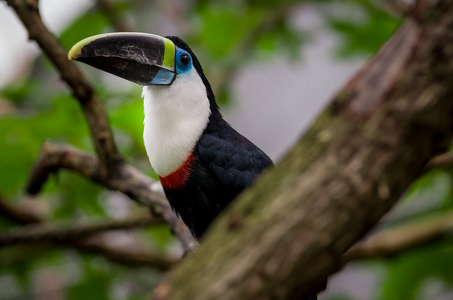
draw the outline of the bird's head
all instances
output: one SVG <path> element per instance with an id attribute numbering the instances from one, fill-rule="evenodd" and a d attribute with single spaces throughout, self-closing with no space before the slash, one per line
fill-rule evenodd
<path id="1" fill-rule="evenodd" d="M 144 86 L 143 91 L 145 120 L 144 121 L 144 141 L 150 161 L 158 176 L 166 176 L 176 170 L 186 160 L 188 153 L 192 152 L 198 140 L 211 120 L 218 120 L 222 118 L 218 108 L 210 85 L 197 58 L 187 44 L 178 37 L 163 37 L 151 34 L 141 33 L 109 33 L 89 37 L 75 44 L 67 55 L 70 60 L 76 60 Z"/>
<path id="2" fill-rule="evenodd" d="M 173 83 L 177 73 L 184 73 L 193 67 L 193 62 L 192 55 L 186 50 L 175 45 L 170 39 L 152 34 L 138 33 L 110 33 L 97 35 L 83 39 L 72 47 L 68 54 L 69 60 L 76 60 L 144 86 L 153 85 L 169 85 Z"/>
<path id="3" fill-rule="evenodd" d="M 197 58 L 189 47 L 183 40 L 178 37 L 173 36 L 163 37 L 157 35 L 145 33 L 134 33 L 110 33 L 97 35 L 83 39 L 73 46 L 68 55 L 69 60 L 76 60 L 87 64 L 96 68 L 123 78 L 143 86 L 170 86 L 178 79 L 195 72 L 200 78 L 206 89 L 207 95 L 210 101 L 215 103 L 214 96 L 210 85 Z"/>

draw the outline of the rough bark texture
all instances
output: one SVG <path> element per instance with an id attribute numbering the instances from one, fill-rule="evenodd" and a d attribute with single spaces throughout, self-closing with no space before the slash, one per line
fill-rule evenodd
<path id="1" fill-rule="evenodd" d="M 453 92 L 453 2 L 449 0 L 429 0 L 420 2 L 413 17 L 409 18 L 395 35 L 340 93 L 293 149 L 277 167 L 261 177 L 252 189 L 246 191 L 211 228 L 199 247 L 160 285 L 155 299 L 299 299 L 341 266 L 342 254 L 366 233 L 394 204 L 412 181 L 421 173 L 426 162 L 437 153 L 448 150 L 452 136 Z"/>

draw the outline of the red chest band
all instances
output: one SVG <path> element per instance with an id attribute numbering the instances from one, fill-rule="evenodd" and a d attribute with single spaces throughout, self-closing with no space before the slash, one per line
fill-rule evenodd
<path id="1" fill-rule="evenodd" d="M 176 170 L 168 175 L 164 177 L 159 176 L 162 186 L 167 189 L 178 189 L 183 186 L 187 181 L 189 177 L 191 170 L 192 170 L 195 159 L 194 155 L 191 153 L 181 166 Z"/>

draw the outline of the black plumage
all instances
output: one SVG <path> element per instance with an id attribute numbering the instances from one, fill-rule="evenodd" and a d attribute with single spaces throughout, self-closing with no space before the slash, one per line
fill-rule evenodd
<path id="1" fill-rule="evenodd" d="M 172 207 L 181 217 L 196 238 L 200 238 L 214 218 L 242 191 L 250 185 L 262 171 L 272 165 L 271 159 L 255 145 L 231 127 L 223 118 L 218 108 L 210 85 L 198 60 L 186 43 L 177 37 L 167 37 L 177 46 L 189 52 L 193 60 L 193 64 L 205 86 L 210 104 L 211 114 L 206 128 L 197 142 L 193 150 L 194 161 L 188 179 L 183 186 L 175 189 L 164 188 L 165 193 Z"/>
<path id="2" fill-rule="evenodd" d="M 210 122 L 196 145 L 193 153 L 195 160 L 188 179 L 182 187 L 175 189 L 164 189 L 167 197 L 171 205 L 184 221 L 196 238 L 200 238 L 214 218 L 244 189 L 248 187 L 261 172 L 272 164 L 270 158 L 256 146 L 234 130 L 224 120 L 218 120 L 214 123 Z"/>

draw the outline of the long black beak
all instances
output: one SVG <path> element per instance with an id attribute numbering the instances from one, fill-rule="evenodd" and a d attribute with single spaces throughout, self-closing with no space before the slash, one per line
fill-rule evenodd
<path id="1" fill-rule="evenodd" d="M 93 36 L 85 39 L 74 45 L 68 54 L 68 60 L 76 60 L 87 64 L 99 69 L 144 86 L 153 84 L 168 85 L 172 83 L 176 75 L 175 60 L 175 45 L 168 39 L 157 35 L 142 33 L 111 33 Z"/>

